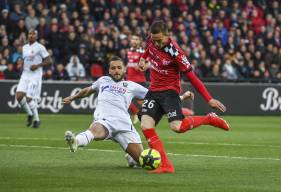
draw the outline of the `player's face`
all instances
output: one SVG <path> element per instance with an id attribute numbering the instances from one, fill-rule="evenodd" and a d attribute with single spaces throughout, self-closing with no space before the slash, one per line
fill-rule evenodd
<path id="1" fill-rule="evenodd" d="M 28 34 L 28 41 L 31 43 L 36 41 L 37 37 L 37 32 L 35 31 L 30 31 Z"/>
<path id="2" fill-rule="evenodd" d="M 109 69 L 109 73 L 114 79 L 114 80 L 118 81 L 122 80 L 125 74 L 126 70 L 126 69 L 122 61 L 111 61 L 110 64 Z"/>
<path id="3" fill-rule="evenodd" d="M 131 47 L 135 48 L 139 47 L 140 43 L 140 38 L 137 36 L 133 35 L 131 39 L 131 43 L 130 41 Z"/>
<path id="4" fill-rule="evenodd" d="M 160 33 L 155 34 L 151 34 L 151 36 L 152 42 L 157 49 L 161 49 L 162 48 L 166 45 L 168 37 L 168 36 L 160 32 Z"/>

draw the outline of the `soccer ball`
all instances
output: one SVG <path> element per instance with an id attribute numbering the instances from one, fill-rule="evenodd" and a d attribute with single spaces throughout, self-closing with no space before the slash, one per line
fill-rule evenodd
<path id="1" fill-rule="evenodd" d="M 147 170 L 151 170 L 155 169 L 159 167 L 161 162 L 161 158 L 160 154 L 157 150 L 153 149 L 145 149 L 141 154 L 139 158 L 139 162 L 141 167 L 147 169 Z"/>

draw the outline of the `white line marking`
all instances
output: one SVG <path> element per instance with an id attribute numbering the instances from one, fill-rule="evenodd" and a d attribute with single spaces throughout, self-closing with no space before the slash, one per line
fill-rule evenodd
<path id="1" fill-rule="evenodd" d="M 211 145 L 228 146 L 233 146 L 250 147 L 262 147 L 277 148 L 281 148 L 281 146 L 275 145 L 268 145 L 252 144 L 247 144 L 231 143 L 216 143 L 200 142 L 182 142 L 178 141 L 180 142 L 174 141 L 176 142 L 168 142 L 166 143 L 176 144 L 195 145 Z"/>
<path id="2" fill-rule="evenodd" d="M 270 145 L 252 144 L 248 144 L 230 143 L 217 143 L 199 142 L 193 142 L 175 141 L 168 141 L 164 143 L 168 143 L 173 144 L 192 145 L 211 145 L 226 146 L 230 146 L 247 147 L 258 147 L 275 148 L 281 148 L 281 146 L 279 145 Z M 13 137 L 0 137 L 0 140 L 33 140 L 56 141 L 62 141 L 65 139 L 63 138 L 35 138 Z M 106 140 L 104 141 L 108 141 L 110 140 Z M 145 142 L 147 141 L 142 141 Z"/>
<path id="3" fill-rule="evenodd" d="M 254 157 L 248 157 L 230 156 L 223 156 L 211 155 L 193 154 L 182 154 L 172 153 L 168 153 L 169 155 L 178 156 L 196 157 L 215 158 L 231 159 L 250 160 L 264 160 L 269 161 L 267 160 L 276 161 L 281 161 L 281 158 L 272 158 Z M 69 148 L 63 147 L 42 146 L 38 146 L 20 145 L 16 145 L 0 144 L 0 147 L 4 147 L 27 148 L 31 148 L 50 149 L 56 149 L 65 150 L 69 150 Z M 82 148 L 82 150 L 90 151 L 109 152 L 119 153 L 123 151 L 111 150 L 93 149 L 88 149 Z"/>

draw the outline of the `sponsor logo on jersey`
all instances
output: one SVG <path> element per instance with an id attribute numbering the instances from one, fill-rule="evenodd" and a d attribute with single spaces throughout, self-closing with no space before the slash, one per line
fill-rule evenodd
<path id="1" fill-rule="evenodd" d="M 120 94 L 122 95 L 126 93 L 127 89 L 125 89 L 121 87 L 114 85 L 106 85 L 101 87 L 101 92 L 107 91 L 113 93 L 113 94 L 117 94 L 121 95 Z M 125 88 L 124 84 L 123 85 Z"/>
<path id="2" fill-rule="evenodd" d="M 105 89 L 109 88 L 109 85 L 105 85 L 107 86 L 103 86 L 101 87 L 101 91 L 102 93 Z"/>
<path id="3" fill-rule="evenodd" d="M 164 59 L 162 61 L 163 65 L 168 65 L 172 62 L 171 61 Z"/>
<path id="4" fill-rule="evenodd" d="M 176 109 L 175 111 L 169 112 L 168 111 L 167 117 L 169 118 L 177 116 L 177 114 Z"/>
<path id="5" fill-rule="evenodd" d="M 123 86 L 126 87 L 128 87 L 128 83 L 127 82 L 123 82 Z"/>

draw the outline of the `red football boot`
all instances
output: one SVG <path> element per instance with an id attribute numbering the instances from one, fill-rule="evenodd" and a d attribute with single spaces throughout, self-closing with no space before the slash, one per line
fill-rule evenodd
<path id="1" fill-rule="evenodd" d="M 151 173 L 155 174 L 170 173 L 174 173 L 175 171 L 174 166 L 170 163 L 168 164 L 162 165 L 158 168 L 154 170 L 148 172 Z"/>
<path id="2" fill-rule="evenodd" d="M 223 129 L 226 131 L 229 131 L 229 126 L 227 122 L 223 119 L 219 117 L 214 113 L 209 113 L 208 115 L 207 113 L 209 123 L 208 124 L 213 126 L 216 127 Z"/>

